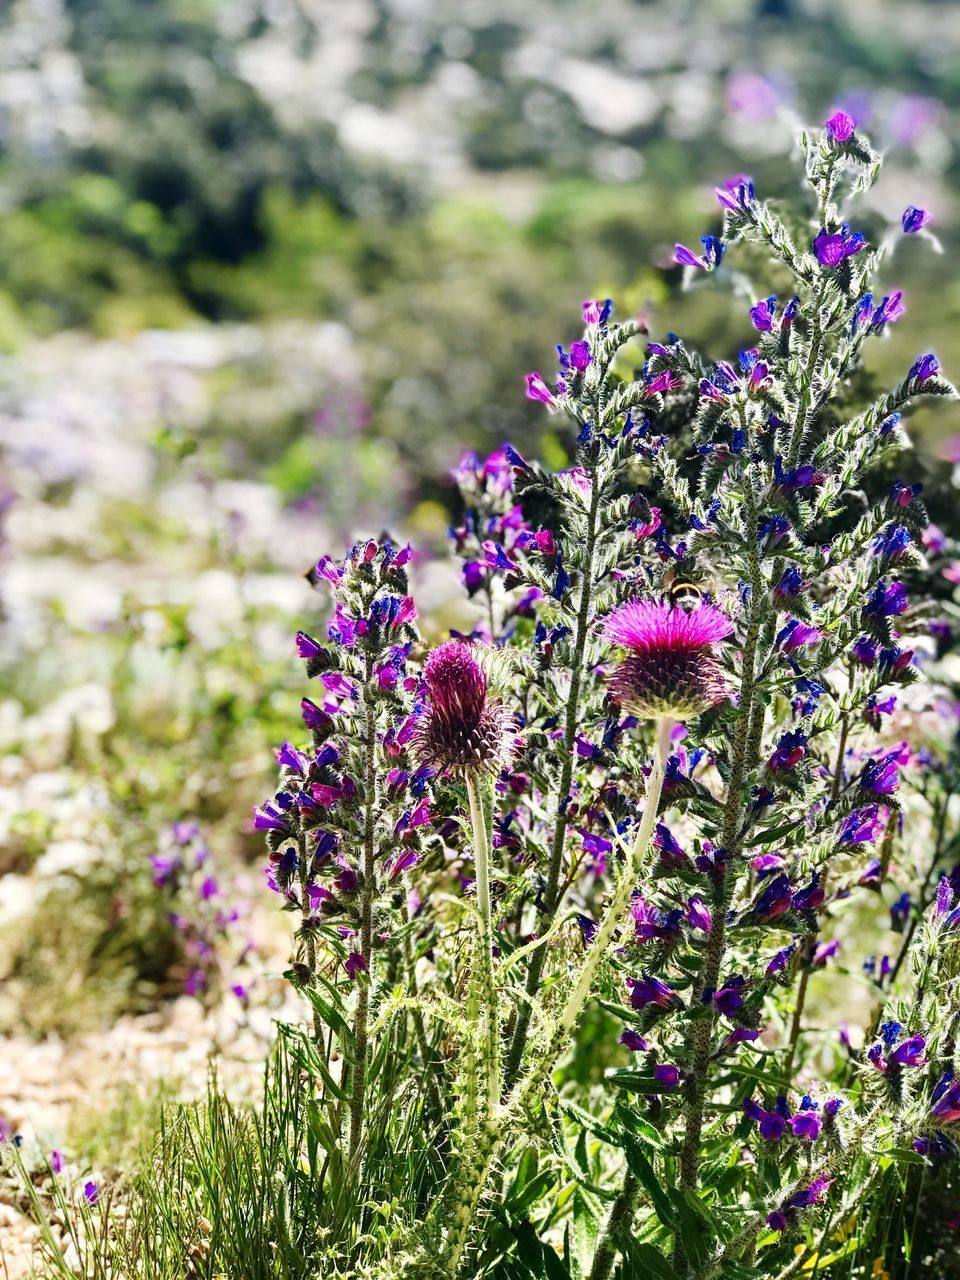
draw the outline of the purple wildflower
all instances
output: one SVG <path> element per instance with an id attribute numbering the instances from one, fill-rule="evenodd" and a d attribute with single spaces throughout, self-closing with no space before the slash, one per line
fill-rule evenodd
<path id="1" fill-rule="evenodd" d="M 826 121 L 824 127 L 828 136 L 835 142 L 846 142 L 854 135 L 856 123 L 852 116 L 842 110 L 837 112 Z"/>
<path id="2" fill-rule="evenodd" d="M 918 232 L 932 220 L 929 211 L 913 206 L 908 206 L 904 211 L 901 218 L 902 231 L 906 234 L 914 234 Z"/>

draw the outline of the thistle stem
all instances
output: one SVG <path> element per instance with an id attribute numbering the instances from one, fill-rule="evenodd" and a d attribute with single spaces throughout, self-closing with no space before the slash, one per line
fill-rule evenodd
<path id="1" fill-rule="evenodd" d="M 493 944 L 492 911 L 490 884 L 490 846 L 486 812 L 473 775 L 467 772 L 466 782 L 474 844 L 477 906 L 479 917 L 476 952 L 480 991 L 481 1041 L 484 1065 L 486 1102 L 488 1113 L 492 1114 L 500 1099 L 500 1033 L 492 950 Z"/>
<path id="2" fill-rule="evenodd" d="M 561 1054 L 592 990 L 598 969 L 610 950 L 614 933 L 621 920 L 640 873 L 643 858 L 649 849 L 658 813 L 673 720 L 665 718 L 659 721 L 652 769 L 647 782 L 644 810 L 636 836 L 628 852 L 609 904 L 562 1010 L 554 1022 L 554 1028 L 545 1050 L 538 1054 L 523 1080 L 514 1087 L 504 1105 L 504 1112 L 523 1113 L 543 1085 Z M 469 1165 L 463 1172 L 462 1183 L 468 1190 L 456 1206 L 447 1238 L 444 1264 L 450 1275 L 455 1275 L 501 1143 L 510 1135 L 507 1126 L 494 1123 L 488 1112 L 487 1124 L 481 1131 Z M 478 902 L 480 894 L 478 875 Z"/>

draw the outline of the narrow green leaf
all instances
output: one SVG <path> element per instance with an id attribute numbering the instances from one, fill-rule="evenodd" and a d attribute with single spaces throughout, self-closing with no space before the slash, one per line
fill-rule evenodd
<path id="1" fill-rule="evenodd" d="M 671 1230 L 675 1230 L 676 1216 L 672 1204 L 652 1165 L 643 1151 L 640 1143 L 633 1135 L 623 1133 L 623 1147 L 629 1168 L 648 1194 L 654 1209 L 661 1222 Z"/>

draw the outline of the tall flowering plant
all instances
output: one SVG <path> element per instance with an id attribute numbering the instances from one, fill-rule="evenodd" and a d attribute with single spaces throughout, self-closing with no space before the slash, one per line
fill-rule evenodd
<path id="1" fill-rule="evenodd" d="M 305 703 L 311 749 L 283 746 L 283 789 L 256 817 L 269 830 L 271 883 L 299 916 L 296 978 L 315 1002 L 317 1044 L 327 1054 L 331 1127 L 349 1109 L 349 1171 L 375 1200 L 402 1092 L 370 1099 L 367 1064 L 407 1043 L 430 1157 L 407 1136 L 406 1218 L 353 1240 L 353 1261 L 381 1276 L 503 1275 L 510 1256 L 552 1277 L 788 1275 L 833 1246 L 831 1226 L 878 1202 L 885 1169 L 956 1149 L 956 962 L 953 898 L 896 900 L 913 961 L 877 986 L 861 1043 L 830 1059 L 809 1004 L 817 971 L 840 968 L 850 920 L 890 884 L 927 759 L 887 727 L 906 687 L 916 681 L 929 621 L 909 589 L 923 580 L 926 515 L 917 486 L 898 478 L 881 490 L 878 476 L 906 447 L 901 414 L 921 395 L 955 395 L 932 354 L 921 355 L 894 389 L 854 408 L 851 389 L 869 342 L 878 341 L 905 311 L 900 291 L 874 292 L 884 252 L 842 220 L 849 200 L 868 186 L 880 162 L 842 112 L 802 140 L 809 200 L 807 219 L 783 217 L 741 176 L 717 190 L 724 225 L 696 253 L 678 244 L 676 259 L 690 277 L 717 273 L 748 294 L 755 343 L 732 359 L 700 356 L 673 333 L 655 341 L 637 321 L 615 322 L 610 302 L 584 303 L 582 336 L 560 352 L 556 379 L 529 374 L 526 393 L 569 426 L 570 466 L 552 474 L 510 447 L 459 468 L 464 514 L 452 534 L 468 595 L 480 605 L 475 629 L 425 653 L 417 640 L 401 552 L 385 541 L 360 544 L 341 566 L 322 560 L 316 573 L 335 598 L 326 640 L 299 637 L 300 650 L 326 697 Z M 766 294 L 726 257 L 741 242 L 760 244 L 785 294 Z M 902 233 L 919 232 L 927 216 L 914 209 Z M 400 877 L 410 884 L 416 907 L 401 903 Z"/>

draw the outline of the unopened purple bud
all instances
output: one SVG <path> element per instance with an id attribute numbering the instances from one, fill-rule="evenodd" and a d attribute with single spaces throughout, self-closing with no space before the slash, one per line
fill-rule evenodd
<path id="1" fill-rule="evenodd" d="M 699 897 L 692 897 L 689 903 L 687 911 L 687 919 L 691 927 L 707 932 L 711 930 L 712 920 L 711 912 Z"/>
<path id="2" fill-rule="evenodd" d="M 672 1090 L 676 1088 L 680 1081 L 681 1074 L 678 1068 L 674 1065 L 665 1063 L 657 1065 L 654 1071 L 654 1079 L 666 1090 Z"/>
<path id="3" fill-rule="evenodd" d="M 827 134 L 834 142 L 846 142 L 854 135 L 856 123 L 852 116 L 842 111 L 838 111 L 826 121 L 824 126 Z"/>
<path id="4" fill-rule="evenodd" d="M 636 1052 L 647 1052 L 649 1048 L 649 1044 L 647 1040 L 637 1032 L 628 1028 L 620 1035 L 619 1042 L 629 1049 Z"/>
<path id="5" fill-rule="evenodd" d="M 915 234 L 930 222 L 931 216 L 928 211 L 910 205 L 903 213 L 901 220 L 902 229 L 905 234 Z"/>

